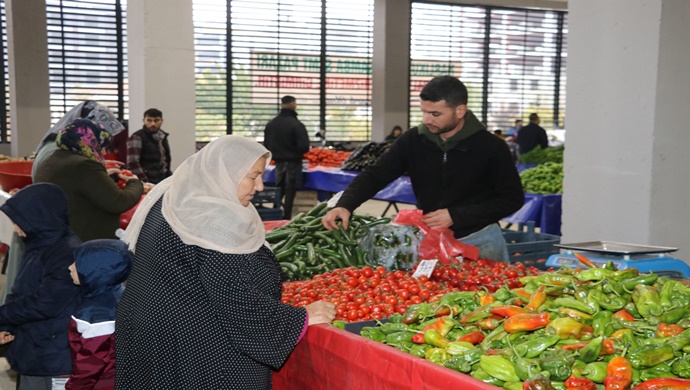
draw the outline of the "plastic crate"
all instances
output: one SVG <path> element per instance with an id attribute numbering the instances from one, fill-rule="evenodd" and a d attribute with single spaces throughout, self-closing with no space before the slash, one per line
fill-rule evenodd
<path id="1" fill-rule="evenodd" d="M 264 187 L 264 190 L 255 193 L 251 203 L 254 205 L 262 220 L 266 221 L 271 220 L 279 220 L 283 219 L 283 211 L 281 207 L 281 196 L 280 189 L 276 187 Z M 264 206 L 268 203 L 272 205 L 269 207 Z"/>
<path id="2" fill-rule="evenodd" d="M 518 224 L 518 231 L 503 229 L 503 235 L 507 245 L 509 254 L 510 263 L 521 262 L 527 266 L 533 266 L 544 271 L 548 268 L 545 263 L 549 256 L 560 252 L 559 248 L 553 246 L 560 243 L 560 236 L 548 234 L 538 233 L 534 232 L 534 222 L 531 221 L 526 224 Z"/>

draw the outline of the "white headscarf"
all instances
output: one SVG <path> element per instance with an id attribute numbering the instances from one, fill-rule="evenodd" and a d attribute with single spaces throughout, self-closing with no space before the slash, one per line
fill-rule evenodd
<path id="1" fill-rule="evenodd" d="M 172 176 L 159 183 L 147 195 L 137 209 L 125 233 L 124 241 L 128 243 L 130 250 L 134 251 L 139 234 L 150 209 L 164 193 L 162 212 L 165 219 L 185 244 L 198 246 L 223 253 L 237 254 L 252 253 L 258 250 L 265 241 L 265 233 L 261 219 L 253 205 L 243 206 L 237 194 L 238 185 L 255 162 L 263 156 L 267 156 L 267 162 L 271 160 L 270 153 L 260 144 L 253 140 L 239 136 L 227 135 L 214 140 L 197 153 L 184 161 Z"/>

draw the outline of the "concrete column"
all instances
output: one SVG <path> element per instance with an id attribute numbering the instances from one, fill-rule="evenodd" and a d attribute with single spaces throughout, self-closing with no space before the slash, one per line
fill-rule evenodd
<path id="1" fill-rule="evenodd" d="M 408 122 L 409 66 L 410 10 L 410 2 L 406 0 L 374 0 L 374 14 L 372 84 L 372 140 L 381 142 L 394 126 L 399 125 L 405 130 Z"/>
<path id="2" fill-rule="evenodd" d="M 169 138 L 173 170 L 186 158 L 195 152 L 195 105 L 194 42 L 192 0 L 140 0 L 127 2 L 128 54 L 130 134 L 141 128 L 144 111 L 149 108 L 157 108 L 163 112 L 164 123 L 162 128 L 170 134 Z"/>
<path id="3" fill-rule="evenodd" d="M 596 0 L 579 0 L 569 2 L 567 117 L 562 242 L 575 242 L 595 240 L 611 240 L 631 243 L 680 247 L 677 257 L 690 262 L 690 196 L 690 156 L 688 152 L 690 113 L 690 78 L 684 76 L 690 68 L 690 47 L 687 43 L 690 27 L 685 21 L 690 17 L 690 2 L 682 0 L 611 0 L 604 2 Z"/>
<path id="4" fill-rule="evenodd" d="M 50 102 L 45 1 L 41 0 L 9 0 L 5 2 L 7 23 L 10 109 L 11 151 L 1 150 L 5 154 L 10 154 L 15 157 L 30 156 L 50 126 Z"/>

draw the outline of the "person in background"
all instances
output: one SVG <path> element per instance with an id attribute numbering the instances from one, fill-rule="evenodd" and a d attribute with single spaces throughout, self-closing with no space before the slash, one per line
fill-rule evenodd
<path id="1" fill-rule="evenodd" d="M 109 133 L 110 137 L 114 137 L 123 132 L 125 128 L 117 119 L 114 113 L 106 106 L 92 100 L 87 100 L 74 107 L 67 113 L 53 126 L 46 133 L 36 149 L 36 154 L 32 168 L 32 177 L 35 183 L 35 173 L 45 158 L 59 148 L 55 143 L 57 134 L 76 119 L 80 118 L 92 120 L 100 125 Z M 112 171 L 111 174 L 118 172 Z"/>
<path id="2" fill-rule="evenodd" d="M 122 123 L 124 130 L 113 136 L 111 141 L 106 149 L 106 152 L 115 154 L 115 161 L 117 161 L 123 165 L 126 165 L 127 161 L 127 142 L 129 137 L 128 126 L 128 121 L 123 119 Z"/>
<path id="3" fill-rule="evenodd" d="M 84 241 L 102 238 L 116 238 L 115 232 L 119 227 L 120 214 L 132 208 L 140 201 L 144 188 L 142 182 L 135 176 L 122 171 L 117 175 L 127 183 L 122 190 L 110 177 L 104 165 L 102 150 L 108 143 L 111 135 L 94 121 L 83 119 L 77 119 L 60 131 L 55 142 L 59 149 L 46 158 L 36 172 L 35 182 L 48 182 L 58 185 L 66 194 L 69 204 L 69 221 L 71 229 Z"/>
<path id="4" fill-rule="evenodd" d="M 533 113 L 529 115 L 530 124 L 520 129 L 518 133 L 517 140 L 520 154 L 525 154 L 539 146 L 543 149 L 548 147 L 548 138 L 545 130 L 539 126 L 540 122 L 540 119 L 537 113 Z"/>
<path id="5" fill-rule="evenodd" d="M 516 137 L 519 131 L 522 127 L 524 122 L 520 119 L 516 119 L 514 122 L 514 126 L 507 129 L 506 132 L 506 136 L 509 137 Z"/>
<path id="6" fill-rule="evenodd" d="M 81 242 L 77 236 L 68 226 L 68 203 L 64 193 L 56 184 L 38 183 L 25 187 L 5 202 L 0 208 L 15 225 L 15 231 L 23 238 L 25 250 L 17 277 L 4 305 L 0 306 L 0 344 L 13 340 L 7 355 L 8 361 L 13 370 L 19 373 L 18 390 L 46 390 L 64 383 L 72 369 L 71 365 L 67 331 L 70 319 L 81 299 L 79 288 L 72 283 L 68 269 L 74 258 L 74 252 Z"/>
<path id="7" fill-rule="evenodd" d="M 168 138 L 169 134 L 161 129 L 163 122 L 163 116 L 162 111 L 152 108 L 145 111 L 143 121 L 143 128 L 137 131 L 131 135 L 127 142 L 127 165 L 131 171 L 143 181 L 156 184 L 168 177 L 172 175 L 171 166 L 171 156 Z"/>
<path id="8" fill-rule="evenodd" d="M 302 189 L 302 165 L 303 155 L 309 151 L 310 144 L 306 127 L 298 120 L 296 111 L 297 105 L 295 97 L 287 95 L 282 97 L 280 113 L 266 125 L 264 132 L 264 146 L 271 152 L 276 164 L 275 171 L 276 183 L 284 197 L 283 202 L 284 219 L 291 219 L 294 200 L 297 190 Z"/>
<path id="9" fill-rule="evenodd" d="M 130 253 L 125 243 L 119 240 L 92 240 L 83 244 L 76 250 L 74 263 L 68 267 L 74 284 L 80 286 L 83 300 L 76 310 L 69 325 L 69 341 L 72 359 L 72 370 L 71 375 L 65 386 L 65 390 L 100 389 L 113 389 L 115 382 L 115 342 L 114 337 L 116 308 L 124 291 L 123 283 L 126 279 L 130 268 Z"/>
<path id="10" fill-rule="evenodd" d="M 262 175 L 270 159 L 270 152 L 253 140 L 239 136 L 227 135 L 218 138 L 184 161 L 172 177 L 155 186 L 138 208 L 123 238 L 134 255 L 126 289 L 117 311 L 115 336 L 116 344 L 116 389 L 271 389 L 272 369 L 279 369 L 307 330 L 308 325 L 331 322 L 335 315 L 334 304 L 319 301 L 300 308 L 281 303 L 281 271 L 275 256 L 265 244 L 265 230 L 251 199 L 254 193 L 263 189 Z"/>
<path id="11" fill-rule="evenodd" d="M 423 210 L 423 221 L 432 229 L 449 228 L 454 232 L 454 236 L 464 243 L 479 247 L 480 258 L 509 262 L 507 248 L 498 221 L 520 209 L 524 202 L 522 184 L 506 143 L 489 132 L 467 106 L 468 94 L 465 85 L 454 76 L 438 76 L 429 81 L 420 93 L 420 107 L 423 113 L 423 123 L 403 133 L 378 160 L 355 178 L 346 189 L 333 209 L 322 218 L 322 224 L 329 230 L 338 229 L 337 220 L 341 220 L 343 227 L 347 228 L 351 214 L 356 208 L 405 172 L 409 173 L 418 208 Z"/>
<path id="12" fill-rule="evenodd" d="M 393 127 L 393 128 L 388 136 L 386 136 L 385 141 L 390 142 L 396 140 L 402 133 L 402 128 L 399 126 L 397 125 Z"/>

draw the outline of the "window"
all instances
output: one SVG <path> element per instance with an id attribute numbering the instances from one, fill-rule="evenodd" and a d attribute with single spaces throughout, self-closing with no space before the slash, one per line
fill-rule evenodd
<path id="1" fill-rule="evenodd" d="M 567 12 L 555 11 L 413 2 L 411 19 L 410 125 L 414 126 L 421 121 L 421 114 L 418 107 L 420 90 L 434 75 L 451 74 L 461 79 L 467 86 L 469 96 L 468 107 L 492 130 L 511 127 L 515 119 L 526 119 L 531 112 L 538 112 L 545 128 L 563 128 L 565 112 L 565 71 L 567 23 Z"/>
<path id="2" fill-rule="evenodd" d="M 296 96 L 299 118 L 306 126 L 311 137 L 320 129 L 326 129 L 329 140 L 364 140 L 369 138 L 371 125 L 371 69 L 373 22 L 373 0 L 355 0 L 346 3 L 336 0 L 194 0 L 194 13 L 196 61 L 197 141 L 206 141 L 226 133 L 233 133 L 262 139 L 265 124 L 279 112 L 280 98 L 285 95 Z M 226 76 L 230 68 L 230 79 Z"/>
<path id="3" fill-rule="evenodd" d="M 46 0 L 47 16 L 51 122 L 55 123 L 70 109 L 84 100 L 95 100 L 106 105 L 113 110 L 121 121 L 128 117 L 127 86 L 126 32 L 125 21 L 126 0 L 102 0 L 76 1 Z"/>

